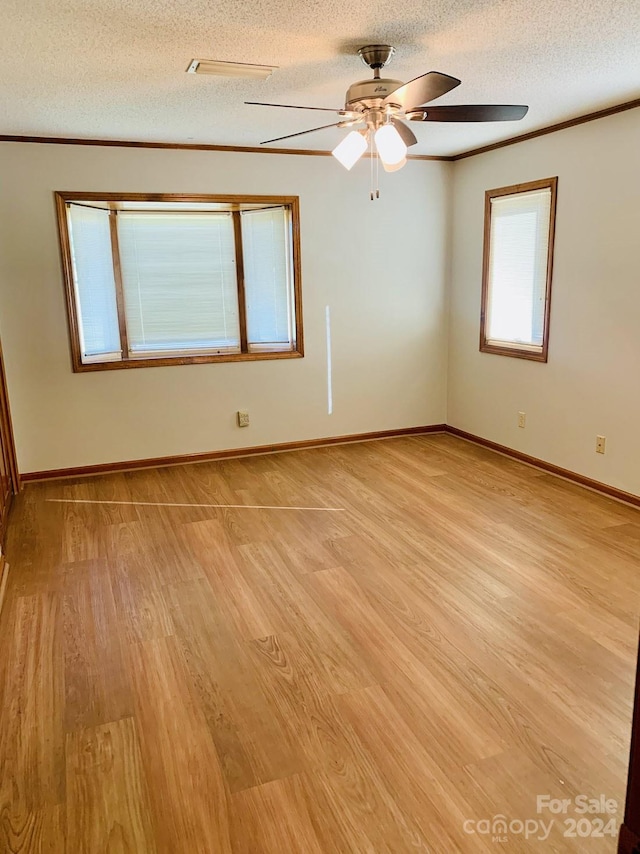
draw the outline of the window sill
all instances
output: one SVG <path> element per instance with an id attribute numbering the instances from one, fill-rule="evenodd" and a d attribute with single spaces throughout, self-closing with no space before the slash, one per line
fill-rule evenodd
<path id="1" fill-rule="evenodd" d="M 544 348 L 540 350 L 524 346 L 501 344 L 485 341 L 480 343 L 480 352 L 546 363 L 548 360 L 547 350 Z"/>
<path id="2" fill-rule="evenodd" d="M 304 354 L 302 347 L 292 351 L 269 351 L 241 353 L 207 354 L 190 356 L 168 357 L 164 356 L 148 358 L 137 358 L 114 361 L 79 363 L 74 361 L 73 368 L 74 373 L 117 370 L 136 368 L 164 367 L 193 364 L 207 364 L 221 362 L 242 362 L 302 358 Z"/>

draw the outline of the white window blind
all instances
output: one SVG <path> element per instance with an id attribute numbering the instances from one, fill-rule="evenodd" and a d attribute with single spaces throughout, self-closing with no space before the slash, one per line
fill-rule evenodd
<path id="1" fill-rule="evenodd" d="M 274 349 L 295 348 L 293 313 L 291 231 L 289 211 L 283 207 L 261 210 L 243 211 L 241 215 L 247 322 L 247 334 L 249 349 L 253 351 Z"/>
<path id="2" fill-rule="evenodd" d="M 540 351 L 543 345 L 551 201 L 551 189 L 546 188 L 491 199 L 490 253 L 489 258 L 487 314 L 486 320 L 487 338 L 490 342 L 525 345 Z"/>
<path id="3" fill-rule="evenodd" d="M 239 320 L 233 224 L 231 213 L 134 212 L 118 212 L 118 232 L 129 349 L 133 354 L 167 352 L 236 352 L 240 350 Z"/>
<path id="4" fill-rule="evenodd" d="M 81 357 L 83 362 L 112 360 L 118 360 L 122 358 L 118 320 L 113 268 L 109 218 L 109 211 L 72 204 L 68 207 L 68 220 L 70 235 L 71 254 L 80 340 Z"/>

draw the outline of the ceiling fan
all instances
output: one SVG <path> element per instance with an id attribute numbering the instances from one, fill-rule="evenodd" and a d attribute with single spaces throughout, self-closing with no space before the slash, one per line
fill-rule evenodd
<path id="1" fill-rule="evenodd" d="M 373 70 L 374 78 L 356 82 L 347 89 L 344 108 L 333 110 L 329 108 L 250 102 L 244 103 L 253 105 L 334 112 L 340 117 L 338 122 L 264 141 L 264 145 L 334 127 L 354 128 L 336 147 L 332 153 L 345 168 L 351 169 L 370 146 L 372 155 L 377 154 L 385 171 L 396 171 L 406 164 L 407 149 L 419 141 L 405 120 L 413 122 L 476 122 L 521 120 L 526 114 L 529 107 L 518 105 L 480 105 L 426 106 L 431 102 L 460 85 L 461 80 L 432 70 L 408 82 L 380 77 L 380 70 L 389 63 L 396 49 L 389 45 L 368 45 L 359 49 L 358 53 L 364 63 Z"/>

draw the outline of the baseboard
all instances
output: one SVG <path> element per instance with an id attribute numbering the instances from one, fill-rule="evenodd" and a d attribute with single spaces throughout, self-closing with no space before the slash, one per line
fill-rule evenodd
<path id="1" fill-rule="evenodd" d="M 4 555 L 0 553 L 0 611 L 1 613 L 7 581 L 8 576 L 9 566 Z"/>
<path id="2" fill-rule="evenodd" d="M 622 502 L 640 507 L 640 496 L 624 491 L 566 469 L 487 439 L 475 435 L 452 426 L 446 425 L 445 432 L 454 436 L 479 445 L 569 481 Z"/>
<path id="3" fill-rule="evenodd" d="M 423 426 L 355 434 L 300 441 L 191 454 L 125 461 L 81 467 L 21 473 L 22 482 L 44 481 L 54 479 L 66 479 L 130 471 L 139 469 L 164 467 L 275 453 L 322 447 L 338 444 L 344 444 L 406 436 L 445 432 L 446 424 L 436 424 Z"/>
<path id="4" fill-rule="evenodd" d="M 66 479 L 130 471 L 147 468 L 157 468 L 292 451 L 406 436 L 440 433 L 446 433 L 481 446 L 619 501 L 640 507 L 640 496 L 616 488 L 516 450 L 452 426 L 443 424 L 423 426 L 345 435 L 308 440 L 181 455 L 116 462 L 80 467 L 21 473 L 23 483 L 59 479 Z"/>

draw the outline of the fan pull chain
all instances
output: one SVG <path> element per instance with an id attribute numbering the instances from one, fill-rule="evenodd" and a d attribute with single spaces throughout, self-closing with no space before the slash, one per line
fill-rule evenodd
<path id="1" fill-rule="evenodd" d="M 370 133 L 369 137 L 370 147 L 370 200 L 373 201 L 380 198 L 379 181 L 379 156 L 374 143 L 374 134 Z"/>
<path id="2" fill-rule="evenodd" d="M 370 131 L 369 135 L 370 151 L 369 150 L 370 158 L 370 200 L 373 202 L 374 198 L 374 145 L 373 135 Z"/>

